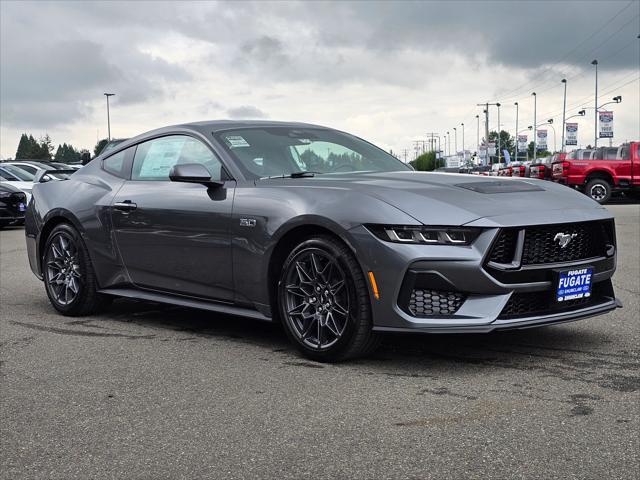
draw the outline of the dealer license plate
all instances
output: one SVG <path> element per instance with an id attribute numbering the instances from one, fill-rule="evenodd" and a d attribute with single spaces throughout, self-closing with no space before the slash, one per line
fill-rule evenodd
<path id="1" fill-rule="evenodd" d="M 593 267 L 587 267 L 578 269 L 559 271 L 557 290 L 556 295 L 557 301 L 560 302 L 577 299 L 585 298 L 591 296 L 591 291 L 593 275 Z"/>

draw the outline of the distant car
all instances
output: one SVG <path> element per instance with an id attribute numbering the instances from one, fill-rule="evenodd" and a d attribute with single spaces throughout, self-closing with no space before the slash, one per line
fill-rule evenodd
<path id="1" fill-rule="evenodd" d="M 0 182 L 0 228 L 1 228 L 11 225 L 19 225 L 24 223 L 25 212 L 27 203 L 26 194 L 17 188 L 7 182 Z"/>
<path id="2" fill-rule="evenodd" d="M 24 161 L 16 161 L 4 162 L 3 165 L 12 165 L 17 167 L 29 173 L 35 177 L 40 173 L 44 171 L 51 170 L 62 170 L 62 168 L 52 165 L 46 162 L 28 161 L 22 160 Z M 62 174 L 64 173 L 57 174 L 53 172 L 49 174 L 48 173 L 49 179 L 59 180 L 68 178 L 68 174 Z"/>
<path id="3" fill-rule="evenodd" d="M 448 173 L 415 172 L 386 152 L 355 136 L 328 128 L 300 123 L 213 121 L 167 127 L 135 137 L 92 161 L 65 181 L 36 183 L 27 212 L 25 233 L 30 266 L 41 280 L 53 307 L 66 316 L 85 316 L 107 304 L 109 296 L 125 296 L 280 322 L 291 340 L 304 354 L 316 360 L 337 361 L 365 354 L 377 346 L 380 331 L 438 333 L 482 332 L 556 324 L 605 313 L 618 307 L 611 280 L 617 260 L 613 215 L 595 202 L 558 184 L 527 179 L 499 179 Z"/>
<path id="4" fill-rule="evenodd" d="M 33 185 L 34 176 L 27 172 L 15 166 L 2 163 L 0 163 L 0 181 L 4 182 L 8 182 L 22 191 L 27 195 L 27 204 L 30 199 Z"/>
<path id="5" fill-rule="evenodd" d="M 529 177 L 544 180 L 552 180 L 552 164 L 555 162 L 561 162 L 566 158 L 567 154 L 565 153 L 557 153 L 550 157 L 546 157 L 540 160 L 535 163 L 530 164 L 529 171 Z"/>

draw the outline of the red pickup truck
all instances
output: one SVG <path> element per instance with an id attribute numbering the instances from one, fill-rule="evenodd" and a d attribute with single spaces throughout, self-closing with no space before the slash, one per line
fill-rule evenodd
<path id="1" fill-rule="evenodd" d="M 640 142 L 632 142 L 616 147 L 603 147 L 592 150 L 577 150 L 570 153 L 563 161 L 557 161 L 552 164 L 552 177 L 554 181 L 579 189 L 592 198 L 602 204 L 607 202 L 611 197 L 612 193 L 622 191 L 631 196 L 637 196 L 640 191 Z"/>

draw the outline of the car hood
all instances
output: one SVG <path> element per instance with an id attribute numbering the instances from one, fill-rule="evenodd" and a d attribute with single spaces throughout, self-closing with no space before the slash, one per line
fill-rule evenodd
<path id="1" fill-rule="evenodd" d="M 319 175 L 312 179 L 308 179 L 310 184 L 329 183 L 335 186 L 339 182 L 348 182 L 351 188 L 390 204 L 424 224 L 437 225 L 461 225 L 473 223 L 479 226 L 518 225 L 542 223 L 559 223 L 611 217 L 605 209 L 584 195 L 564 186 L 552 182 L 530 179 L 495 178 L 460 174 L 416 172 L 386 172 L 351 175 Z"/>

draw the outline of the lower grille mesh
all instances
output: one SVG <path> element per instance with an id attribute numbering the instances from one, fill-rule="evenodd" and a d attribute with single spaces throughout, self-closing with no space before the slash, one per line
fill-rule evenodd
<path id="1" fill-rule="evenodd" d="M 518 293 L 514 293 L 509 300 L 503 309 L 499 317 L 501 319 L 506 319 L 558 313 L 567 310 L 577 309 L 604 302 L 613 298 L 613 294 L 610 280 L 598 284 L 594 284 L 592 294 L 590 297 L 565 301 L 563 302 L 557 302 L 553 291 L 549 291 Z"/>
<path id="2" fill-rule="evenodd" d="M 411 293 L 408 309 L 413 316 L 418 317 L 422 317 L 438 315 L 453 315 L 460 307 L 464 301 L 465 295 L 458 292 L 451 292 L 422 289 L 414 289 Z"/>

